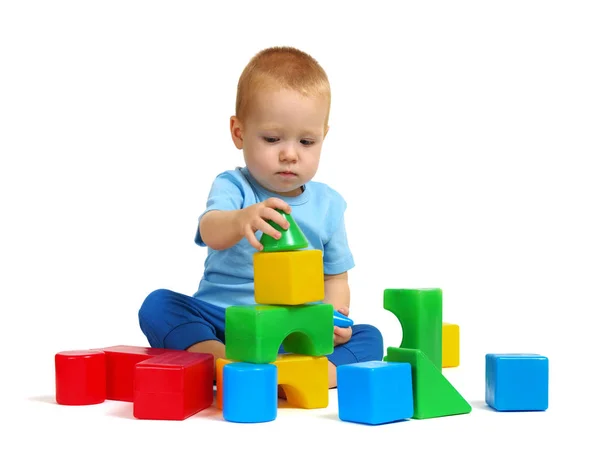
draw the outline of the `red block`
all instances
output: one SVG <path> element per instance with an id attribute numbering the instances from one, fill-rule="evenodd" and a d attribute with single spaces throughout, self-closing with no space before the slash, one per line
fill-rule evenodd
<path id="1" fill-rule="evenodd" d="M 178 351 L 163 354 L 137 364 L 135 374 L 135 394 L 133 412 L 135 417 L 139 419 L 172 420 L 183 420 L 210 406 L 213 400 L 214 358 L 209 354 Z"/>
<path id="2" fill-rule="evenodd" d="M 119 345 L 100 349 L 106 354 L 106 399 L 120 401 L 133 402 L 134 396 L 134 376 L 136 364 L 156 356 L 169 352 L 177 350 L 132 346 Z"/>
<path id="3" fill-rule="evenodd" d="M 63 405 L 89 405 L 103 403 L 106 398 L 106 365 L 104 352 L 99 350 L 73 350 L 60 352 L 55 355 L 55 371 L 56 403 Z"/>

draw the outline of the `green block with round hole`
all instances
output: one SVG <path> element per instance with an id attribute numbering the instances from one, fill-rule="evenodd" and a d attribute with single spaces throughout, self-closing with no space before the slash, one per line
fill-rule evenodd
<path id="1" fill-rule="evenodd" d="M 402 339 L 400 348 L 420 350 L 428 357 L 437 369 L 442 370 L 442 290 L 437 288 L 430 289 L 384 289 L 384 308 L 396 316 L 402 327 Z"/>
<path id="2" fill-rule="evenodd" d="M 252 363 L 269 363 L 275 361 L 281 344 L 285 352 L 315 356 L 327 355 L 333 353 L 333 306 L 329 304 L 310 304 L 306 305 L 288 306 L 264 305 L 232 306 L 227 308 L 225 315 L 225 337 L 226 359 Z"/>

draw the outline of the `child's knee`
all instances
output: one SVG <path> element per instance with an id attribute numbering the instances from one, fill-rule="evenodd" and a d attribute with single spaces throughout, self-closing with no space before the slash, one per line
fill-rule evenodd
<path id="1" fill-rule="evenodd" d="M 165 308 L 172 297 L 172 291 L 165 289 L 159 289 L 150 293 L 143 302 L 139 310 L 138 315 L 140 320 L 150 320 L 162 317 L 164 317 Z"/>
<path id="2" fill-rule="evenodd" d="M 138 317 L 139 325 L 142 331 L 147 338 L 151 347 L 160 348 L 164 348 L 161 332 L 161 325 L 166 321 L 169 302 L 173 297 L 173 293 L 165 289 L 159 289 L 152 292 L 146 297 L 141 306 L 138 313 Z"/>
<path id="3" fill-rule="evenodd" d="M 383 337 L 379 329 L 371 325 L 365 324 L 361 326 L 361 332 L 365 346 L 365 351 L 366 357 L 361 361 L 377 361 L 382 360 L 384 353 Z"/>

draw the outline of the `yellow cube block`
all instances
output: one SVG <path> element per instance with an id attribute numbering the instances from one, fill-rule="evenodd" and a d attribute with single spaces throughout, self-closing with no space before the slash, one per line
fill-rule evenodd
<path id="1" fill-rule="evenodd" d="M 313 356 L 293 354 L 279 354 L 273 363 L 278 369 L 278 385 L 281 385 L 285 393 L 288 404 L 293 407 L 308 409 L 326 408 L 328 404 L 329 393 L 328 374 L 328 361 L 326 356 Z M 216 405 L 218 409 L 222 409 L 222 397 L 223 367 L 227 364 L 238 361 L 220 358 L 216 362 Z"/>
<path id="2" fill-rule="evenodd" d="M 459 325 L 443 322 L 442 325 L 442 368 L 459 367 L 460 348 Z"/>
<path id="3" fill-rule="evenodd" d="M 320 301 L 324 300 L 324 279 L 322 251 L 317 249 L 274 252 L 258 252 L 254 254 L 254 272 L 255 300 L 257 304 L 296 305 Z"/>

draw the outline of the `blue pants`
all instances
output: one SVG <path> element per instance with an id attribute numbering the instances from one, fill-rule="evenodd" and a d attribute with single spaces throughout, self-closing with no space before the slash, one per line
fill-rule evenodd
<path id="1" fill-rule="evenodd" d="M 165 289 L 159 289 L 149 294 L 144 301 L 139 311 L 139 321 L 141 329 L 147 338 L 151 347 L 184 350 L 196 343 L 208 340 L 215 340 L 224 343 L 225 310 L 192 297 Z M 352 338 L 345 344 L 336 346 L 333 353 L 327 356 L 330 362 L 337 366 L 346 364 L 376 360 L 383 360 L 383 340 L 380 331 L 372 325 L 360 324 L 352 326 Z"/>

